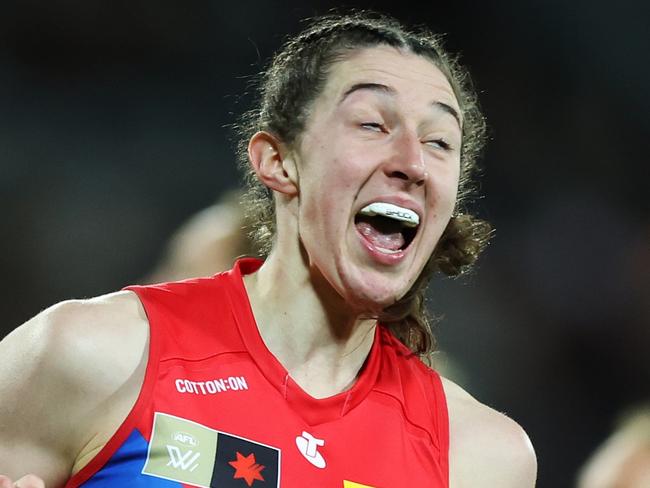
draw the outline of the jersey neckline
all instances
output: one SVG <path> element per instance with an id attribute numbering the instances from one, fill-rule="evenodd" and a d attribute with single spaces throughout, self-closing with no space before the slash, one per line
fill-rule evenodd
<path id="1" fill-rule="evenodd" d="M 302 389 L 290 376 L 286 369 L 267 347 L 260 334 L 243 281 L 243 276 L 257 271 L 264 262 L 254 258 L 243 258 L 237 260 L 232 270 L 227 273 L 233 286 L 228 287 L 229 295 L 236 323 L 245 346 L 252 359 L 265 377 L 278 391 L 296 414 L 311 426 L 331 421 L 340 418 L 360 404 L 376 384 L 381 362 L 381 353 L 380 326 L 376 326 L 374 340 L 369 354 L 360 371 L 354 384 L 347 390 L 335 395 L 320 399 L 314 398 Z"/>

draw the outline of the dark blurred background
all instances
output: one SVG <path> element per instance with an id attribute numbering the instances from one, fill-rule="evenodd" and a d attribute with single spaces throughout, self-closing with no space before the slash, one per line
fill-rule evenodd
<path id="1" fill-rule="evenodd" d="M 432 2 L 323 2 L 115 0 L 111 2 L 23 0 L 3 3 L 0 18 L 0 302 L 3 312 L 2 335 L 54 302 L 71 297 L 87 297 L 115 290 L 144 276 L 161 256 L 164 244 L 180 223 L 239 182 L 227 126 L 250 104 L 246 81 L 261 69 L 285 36 L 301 29 L 300 19 L 343 6 L 371 7 L 446 34 L 447 47 L 462 54 L 475 79 L 491 131 L 477 211 L 495 224 L 498 233 L 474 275 L 458 280 L 440 279 L 431 288 L 432 309 L 445 317 L 439 327 L 440 343 L 461 382 L 482 401 L 509 414 L 527 429 L 538 451 L 540 488 L 572 487 L 576 469 L 609 431 L 620 409 L 650 396 L 650 230 L 648 195 L 650 121 L 650 7 L 648 2 L 561 1 Z"/>

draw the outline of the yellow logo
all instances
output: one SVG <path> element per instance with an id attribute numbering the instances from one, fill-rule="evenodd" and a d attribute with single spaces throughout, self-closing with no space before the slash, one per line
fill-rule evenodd
<path id="1" fill-rule="evenodd" d="M 353 482 L 351 481 L 344 480 L 343 483 L 343 488 L 376 488 L 371 486 Z"/>

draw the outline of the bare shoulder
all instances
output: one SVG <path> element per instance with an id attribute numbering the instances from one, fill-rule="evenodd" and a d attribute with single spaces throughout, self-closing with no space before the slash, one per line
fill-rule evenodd
<path id="1" fill-rule="evenodd" d="M 134 293 L 122 291 L 86 300 L 71 300 L 62 302 L 47 309 L 17 329 L 3 340 L 3 352 L 10 354 L 20 351 L 29 353 L 29 362 L 35 365 L 48 365 L 47 370 L 42 372 L 64 378 L 79 386 L 89 380 L 93 383 L 102 380 L 108 381 L 109 388 L 113 377 L 119 382 L 120 373 L 131 368 L 133 361 L 139 360 L 148 338 L 148 324 L 139 300 Z"/>
<path id="2" fill-rule="evenodd" d="M 94 367 L 95 362 L 109 360 L 114 367 L 128 366 L 129 359 L 139 356 L 146 345 L 148 334 L 148 324 L 144 310 L 135 292 L 122 291 L 86 300 L 75 300 L 63 302 L 45 312 L 46 329 L 52 340 L 46 342 L 78 365 L 80 361 L 91 374 L 97 373 L 100 368 Z"/>
<path id="3" fill-rule="evenodd" d="M 537 463 L 533 447 L 526 433 L 516 422 L 505 415 L 481 403 L 460 387 L 451 381 L 442 379 L 448 406 L 450 423 L 450 488 L 474 488 L 498 486 L 504 488 L 526 488 L 535 486 Z"/>
<path id="4" fill-rule="evenodd" d="M 16 477 L 29 472 L 39 473 L 51 487 L 60 486 L 79 463 L 85 451 L 96 450 L 93 439 L 101 440 L 107 438 L 126 415 L 137 397 L 144 373 L 148 346 L 148 322 L 138 299 L 132 292 L 119 292 L 87 300 L 71 300 L 54 305 L 19 327 L 0 342 L 0 473 Z"/>

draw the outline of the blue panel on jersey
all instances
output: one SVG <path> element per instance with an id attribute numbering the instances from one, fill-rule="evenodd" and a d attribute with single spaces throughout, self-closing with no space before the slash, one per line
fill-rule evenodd
<path id="1" fill-rule="evenodd" d="M 103 467 L 81 486 L 91 488 L 135 487 L 140 488 L 183 488 L 182 484 L 177 482 L 142 474 L 148 448 L 148 443 L 136 428 L 128 438 Z"/>

